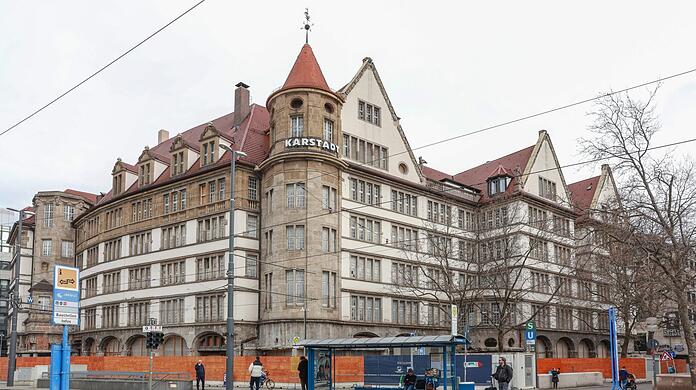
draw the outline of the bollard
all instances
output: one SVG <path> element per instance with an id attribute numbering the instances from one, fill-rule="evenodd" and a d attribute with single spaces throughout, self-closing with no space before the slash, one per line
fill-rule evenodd
<path id="1" fill-rule="evenodd" d="M 61 380 L 61 370 L 62 348 L 60 344 L 51 344 L 50 351 L 51 349 L 50 362 L 50 384 L 49 390 L 60 390 Z"/>

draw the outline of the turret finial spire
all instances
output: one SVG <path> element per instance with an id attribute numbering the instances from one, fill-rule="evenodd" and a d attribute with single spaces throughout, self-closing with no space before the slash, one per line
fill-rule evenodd
<path id="1" fill-rule="evenodd" d="M 311 26 L 313 26 L 314 25 L 310 23 L 310 17 L 309 13 L 308 8 L 305 8 L 305 13 L 304 11 L 305 19 L 303 27 L 305 31 L 306 37 L 306 42 L 304 43 L 308 44 L 309 31 L 311 31 Z"/>

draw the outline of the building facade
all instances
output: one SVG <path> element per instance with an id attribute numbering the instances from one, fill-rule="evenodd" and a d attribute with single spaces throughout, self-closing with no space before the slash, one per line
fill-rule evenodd
<path id="1" fill-rule="evenodd" d="M 17 219 L 17 213 L 0 207 L 0 356 L 6 356 L 7 350 L 7 346 L 6 337 L 8 333 L 8 326 L 9 288 L 11 276 L 10 265 L 14 250 L 8 241 L 12 226 Z"/>
<path id="2" fill-rule="evenodd" d="M 15 278 L 14 258 L 10 265 L 12 278 L 9 288 L 13 291 L 15 283 L 19 282 L 19 296 L 15 299 L 18 305 L 16 311 L 14 306 L 10 308 L 10 318 L 16 312 L 18 316 L 17 331 L 18 340 L 17 353 L 21 356 L 50 356 L 50 343 L 60 343 L 62 336 L 62 327 L 51 325 L 51 319 L 54 270 L 55 265 L 75 266 L 75 231 L 71 225 L 75 217 L 86 210 L 96 202 L 96 195 L 68 189 L 64 191 L 42 191 L 37 193 L 32 200 L 32 207 L 28 207 L 22 227 L 20 274 L 19 278 Z M 18 223 L 13 224 L 8 241 L 14 246 L 18 237 Z"/>
<path id="3" fill-rule="evenodd" d="M 166 130 L 159 131 L 157 146 L 145 148 L 134 166 L 118 159 L 112 170 L 112 189 L 75 220 L 77 264 L 82 268 L 81 326 L 75 341 L 86 355 L 146 355 L 141 326 L 153 318 L 165 327 L 165 343 L 158 353 L 166 355 L 225 354 L 226 285 L 231 156 L 221 145 L 246 153 L 237 163 L 235 186 L 235 353 L 290 353 L 293 338 L 360 337 L 447 333 L 450 328 L 450 303 L 459 306 L 458 324 L 470 326 L 473 349 L 523 349 L 522 323 L 534 318 L 540 333 L 537 347 L 546 357 L 601 356 L 608 354 L 607 325 L 592 295 L 583 291 L 603 288 L 590 274 L 579 274 L 575 259 L 576 241 L 574 225 L 579 216 L 547 131 L 540 131 L 534 145 L 453 175 L 432 169 L 414 155 L 372 59 L 365 58 L 354 77 L 339 91 L 329 88 L 310 45 L 303 46 L 283 86 L 268 97 L 265 107 L 249 103 L 249 87 L 243 83 L 236 84 L 234 112 L 170 137 Z"/>

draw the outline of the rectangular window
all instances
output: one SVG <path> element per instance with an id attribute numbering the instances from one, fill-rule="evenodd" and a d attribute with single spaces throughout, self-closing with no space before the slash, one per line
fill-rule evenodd
<path id="1" fill-rule="evenodd" d="M 120 291 L 120 270 L 115 272 L 109 273 L 104 274 L 103 279 L 103 293 L 105 294 L 112 293 Z"/>
<path id="2" fill-rule="evenodd" d="M 368 296 L 350 295 L 351 309 L 351 321 L 368 322 L 375 322 L 377 323 L 382 322 L 382 302 L 381 298 Z"/>
<path id="3" fill-rule="evenodd" d="M 129 290 L 134 290 L 146 288 L 149 288 L 151 284 L 150 282 L 151 278 L 150 273 L 150 266 L 145 266 L 147 267 L 142 267 L 129 269 L 129 278 L 128 282 Z"/>
<path id="4" fill-rule="evenodd" d="M 304 117 L 300 115 L 296 116 L 291 116 L 291 137 L 302 137 L 304 132 Z"/>
<path id="5" fill-rule="evenodd" d="M 264 275 L 264 282 L 265 288 L 264 292 L 265 296 L 265 306 L 264 306 L 266 310 L 271 310 L 273 306 L 273 272 Z"/>
<path id="6" fill-rule="evenodd" d="M 305 283 L 305 277 L 304 270 L 295 269 L 286 271 L 286 284 L 287 288 L 286 297 L 286 305 L 291 306 L 291 305 L 300 306 L 304 305 Z"/>
<path id="7" fill-rule="evenodd" d="M 258 254 L 248 253 L 247 251 L 245 259 L 245 276 L 251 278 L 258 278 Z"/>
<path id="8" fill-rule="evenodd" d="M 61 257 L 64 258 L 72 258 L 74 255 L 74 242 L 72 241 L 62 241 L 61 244 Z"/>
<path id="9" fill-rule="evenodd" d="M 217 180 L 218 190 L 218 201 L 222 201 L 226 200 L 226 183 L 225 178 L 221 178 Z"/>
<path id="10" fill-rule="evenodd" d="M 556 183 L 542 177 L 539 177 L 539 196 L 555 201 L 556 199 Z"/>
<path id="11" fill-rule="evenodd" d="M 365 257 L 356 255 L 350 255 L 350 278 L 375 282 L 381 282 L 381 260 L 369 257 Z"/>
<path id="12" fill-rule="evenodd" d="M 391 237 L 391 245 L 395 247 L 400 248 L 405 250 L 417 252 L 419 249 L 419 237 L 418 230 L 409 227 L 399 226 L 395 224 L 392 224 Z"/>
<path id="13" fill-rule="evenodd" d="M 170 211 L 170 195 L 168 194 L 164 194 L 163 197 L 163 203 L 164 207 L 163 208 L 163 212 L 164 214 L 168 214 Z"/>
<path id="14" fill-rule="evenodd" d="M 304 225 L 291 225 L 286 227 L 287 241 L 287 250 L 304 250 L 305 234 Z"/>
<path id="15" fill-rule="evenodd" d="M 326 253 L 337 252 L 337 233 L 336 229 L 332 229 L 327 227 L 323 227 L 322 230 L 321 241 L 322 247 L 322 251 Z"/>
<path id="16" fill-rule="evenodd" d="M 119 327 L 119 304 L 103 306 L 102 311 L 102 328 L 115 328 Z"/>
<path id="17" fill-rule="evenodd" d="M 224 304 L 224 294 L 216 294 L 196 297 L 196 322 L 211 322 L 224 320 L 224 313 L 225 309 Z"/>
<path id="18" fill-rule="evenodd" d="M 354 178 L 350 178 L 350 198 L 354 201 L 379 207 L 381 200 L 381 185 L 372 183 L 366 181 Z"/>
<path id="19" fill-rule="evenodd" d="M 391 210 L 404 214 L 415 216 L 417 216 L 417 197 L 408 193 L 396 190 L 391 190 Z"/>
<path id="20" fill-rule="evenodd" d="M 220 239 L 226 236 L 226 229 L 227 221 L 223 214 L 218 216 L 210 217 L 204 219 L 198 220 L 198 233 L 197 237 L 199 243 L 214 240 Z"/>
<path id="21" fill-rule="evenodd" d="M 359 216 L 350 216 L 350 237 L 357 240 L 375 243 L 381 243 L 381 221 Z"/>
<path id="22" fill-rule="evenodd" d="M 417 301 L 396 300 L 392 299 L 392 323 L 402 324 L 407 325 L 417 325 L 419 322 L 419 305 Z"/>
<path id="23" fill-rule="evenodd" d="M 68 222 L 72 222 L 74 219 L 75 211 L 75 207 L 72 205 L 64 205 L 63 209 L 64 217 L 64 221 Z"/>
<path id="24" fill-rule="evenodd" d="M 181 284 L 185 282 L 185 261 L 177 261 L 161 264 L 161 276 L 160 283 L 162 286 L 169 285 Z"/>
<path id="25" fill-rule="evenodd" d="M 374 105 L 363 101 L 359 100 L 358 105 L 358 118 L 367 122 L 373 124 L 377 126 L 381 126 L 381 111 L 380 107 Z"/>
<path id="26" fill-rule="evenodd" d="M 53 204 L 47 202 L 44 206 L 44 219 L 43 217 L 44 223 L 44 227 L 49 227 L 49 228 L 53 226 Z"/>
<path id="27" fill-rule="evenodd" d="M 258 180 L 256 177 L 250 176 L 248 178 L 248 198 L 251 200 L 258 200 Z"/>
<path id="28" fill-rule="evenodd" d="M 98 247 L 96 246 L 87 250 L 87 254 L 86 258 L 87 262 L 87 267 L 95 266 L 98 262 Z"/>
<path id="29" fill-rule="evenodd" d="M 392 282 L 393 284 L 402 286 L 419 287 L 419 274 L 420 270 L 419 266 L 405 263 L 400 263 L 392 261 Z"/>
<path id="30" fill-rule="evenodd" d="M 530 248 L 529 257 L 544 261 L 548 260 L 548 242 L 538 239 L 530 238 L 529 240 Z"/>
<path id="31" fill-rule="evenodd" d="M 213 180 L 208 182 L 209 196 L 208 203 L 214 203 L 216 200 L 217 193 L 216 192 L 216 182 L 217 181 Z"/>
<path id="32" fill-rule="evenodd" d="M 288 208 L 305 208 L 305 183 L 292 183 L 286 185 L 287 205 Z"/>
<path id="33" fill-rule="evenodd" d="M 366 103 L 362 101 L 359 101 L 358 104 L 358 118 L 362 120 L 366 119 L 365 118 L 365 109 Z"/>
<path id="34" fill-rule="evenodd" d="M 441 224 L 450 225 L 451 221 L 452 207 L 435 201 L 427 200 L 427 219 L 432 222 Z"/>
<path id="35" fill-rule="evenodd" d="M 253 214 L 247 213 L 246 227 L 245 236 L 254 238 L 258 237 L 258 216 Z"/>
<path id="36" fill-rule="evenodd" d="M 337 202 L 337 189 L 327 186 L 322 186 L 322 209 L 328 209 L 333 211 L 337 210 L 336 206 Z"/>
<path id="37" fill-rule="evenodd" d="M 356 137 L 345 134 L 344 137 L 344 157 L 356 161 L 363 163 L 370 166 L 386 170 L 388 169 L 387 159 L 388 155 L 388 149 L 385 147 Z"/>
<path id="38" fill-rule="evenodd" d="M 130 254 L 131 256 L 149 253 L 151 249 L 151 232 L 144 232 L 146 233 L 141 233 L 130 236 Z"/>
<path id="39" fill-rule="evenodd" d="M 266 254 L 270 255 L 271 254 L 273 253 L 273 230 L 271 229 L 264 233 L 265 237 L 266 244 L 265 247 Z"/>
<path id="40" fill-rule="evenodd" d="M 336 283 L 336 272 L 322 271 L 322 306 L 326 308 L 336 308 L 336 300 L 337 302 L 336 294 L 337 290 Z"/>
<path id="41" fill-rule="evenodd" d="M 52 254 L 52 240 L 42 240 L 42 255 L 45 256 L 51 256 Z"/>
<path id="42" fill-rule="evenodd" d="M 152 198 L 146 199 L 134 202 L 133 201 L 131 205 L 132 209 L 132 222 L 137 222 L 142 220 L 147 219 L 152 217 Z"/>
<path id="43" fill-rule="evenodd" d="M 85 282 L 84 298 L 89 298 L 97 295 L 97 277 L 95 276 L 84 280 L 86 281 Z"/>
<path id="44" fill-rule="evenodd" d="M 140 326 L 149 324 L 149 318 L 150 302 L 138 302 L 134 303 L 128 303 L 128 326 Z"/>
<path id="45" fill-rule="evenodd" d="M 333 143 L 334 141 L 334 122 L 331 120 L 325 118 L 324 120 L 323 139 L 329 142 Z"/>
<path id="46" fill-rule="evenodd" d="M 184 298 L 173 298 L 175 299 L 160 300 L 160 323 L 164 325 L 177 324 L 184 322 Z"/>
<path id="47" fill-rule="evenodd" d="M 96 308 L 90 308 L 84 310 L 84 329 L 87 330 L 91 330 L 96 329 Z"/>
<path id="48" fill-rule="evenodd" d="M 161 228 L 161 236 L 162 240 L 161 245 L 161 249 L 164 250 L 179 247 L 186 245 L 186 224 L 181 224 L 172 226 Z"/>
<path id="49" fill-rule="evenodd" d="M 226 269 L 225 258 L 225 254 L 219 254 L 217 255 L 212 255 L 199 258 L 196 261 L 196 280 L 201 281 L 219 279 L 225 277 Z"/>
<path id="50" fill-rule="evenodd" d="M 104 243 L 104 261 L 112 261 L 121 258 L 121 238 L 115 240 L 109 241 Z"/>

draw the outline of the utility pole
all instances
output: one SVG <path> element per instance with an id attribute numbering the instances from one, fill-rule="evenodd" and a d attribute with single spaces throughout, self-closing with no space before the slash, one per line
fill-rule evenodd
<path id="1" fill-rule="evenodd" d="M 17 210 L 9 208 L 7 209 L 19 213 L 18 228 L 18 232 L 15 241 L 15 262 L 14 267 L 15 277 L 13 290 L 10 304 L 12 305 L 13 311 L 11 327 L 11 333 L 9 349 L 8 374 L 6 383 L 8 387 L 14 386 L 14 376 L 16 364 L 17 327 L 18 315 L 20 302 L 19 297 L 19 291 L 21 252 L 22 230 L 25 212 L 22 210 Z"/>
<path id="2" fill-rule="evenodd" d="M 233 390 L 234 382 L 233 374 L 234 360 L 234 319 L 233 315 L 234 303 L 234 234 L 235 193 L 236 163 L 237 157 L 246 156 L 246 153 L 239 151 L 235 151 L 230 147 L 220 143 L 220 147 L 230 153 L 231 160 L 230 169 L 230 204 L 229 209 L 230 217 L 229 226 L 228 255 L 228 268 L 227 275 L 228 279 L 227 288 L 227 316 L 226 329 L 227 333 L 226 346 L 226 353 L 227 357 L 226 364 L 226 390 Z"/>

